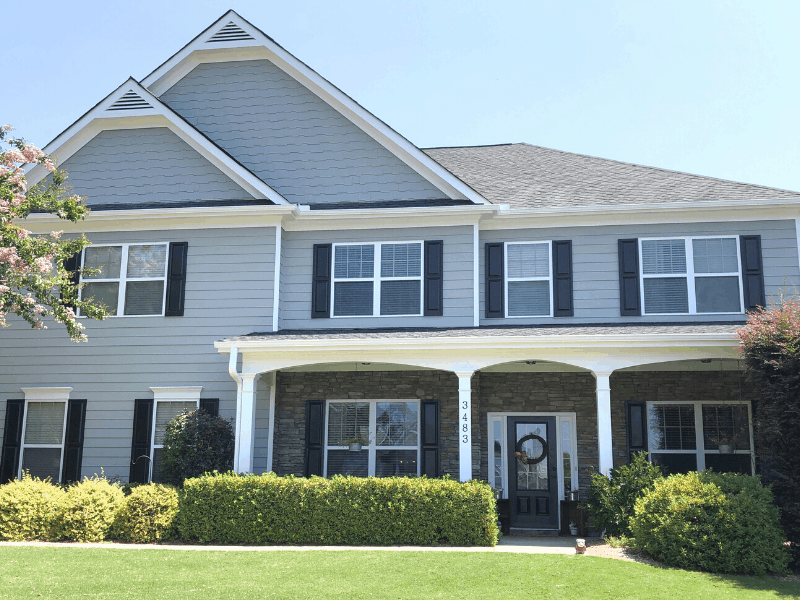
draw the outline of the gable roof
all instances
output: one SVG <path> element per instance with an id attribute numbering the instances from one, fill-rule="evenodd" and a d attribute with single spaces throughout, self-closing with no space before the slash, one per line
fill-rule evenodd
<path id="1" fill-rule="evenodd" d="M 102 131 L 109 130 L 148 127 L 167 127 L 203 157 L 256 199 L 265 199 L 275 204 L 290 204 L 285 198 L 242 165 L 205 135 L 172 110 L 131 77 L 50 142 L 43 150 L 59 163 L 63 163 Z M 35 165 L 26 176 L 31 186 L 45 178 L 48 171 L 41 165 Z"/>
<path id="2" fill-rule="evenodd" d="M 309 90 L 371 137 L 451 199 L 467 200 L 476 204 L 490 204 L 478 192 L 427 155 L 401 135 L 315 71 L 287 51 L 270 37 L 232 10 L 229 10 L 175 54 L 142 80 L 142 84 L 159 97 L 198 65 L 208 62 L 238 61 L 265 58 Z"/>
<path id="3" fill-rule="evenodd" d="M 796 198 L 800 201 L 800 193 L 753 184 L 747 184 L 562 151 L 523 143 L 480 146 L 428 148 L 423 151 L 478 191 L 492 203 L 508 204 L 513 208 L 581 207 L 587 206 L 759 199 Z"/>

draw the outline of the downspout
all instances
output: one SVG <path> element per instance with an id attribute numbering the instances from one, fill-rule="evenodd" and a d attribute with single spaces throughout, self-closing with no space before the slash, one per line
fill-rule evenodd
<path id="1" fill-rule="evenodd" d="M 234 472 L 239 472 L 239 451 L 242 408 L 242 379 L 237 371 L 238 353 L 238 348 L 234 346 L 231 349 L 229 356 L 229 373 L 236 383 L 237 387 L 236 414 L 235 437 L 234 462 Z"/>

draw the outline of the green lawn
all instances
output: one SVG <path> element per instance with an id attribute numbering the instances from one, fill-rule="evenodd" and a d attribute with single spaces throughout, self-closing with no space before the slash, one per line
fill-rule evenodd
<path id="1" fill-rule="evenodd" d="M 0 547 L 0 598 L 141 598 L 165 600 L 195 598 L 334 598 L 429 599 L 433 598 L 496 599 L 501 598 L 630 599 L 751 598 L 800 598 L 800 584 L 765 578 L 717 576 L 687 571 L 660 569 L 635 563 L 581 556 L 487 553 L 360 551 L 317 551 L 231 552 L 148 549 L 144 550 L 42 547 Z"/>

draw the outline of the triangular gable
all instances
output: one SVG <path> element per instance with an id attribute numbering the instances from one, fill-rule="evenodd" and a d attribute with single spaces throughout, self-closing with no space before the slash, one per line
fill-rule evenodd
<path id="1" fill-rule="evenodd" d="M 130 78 L 49 143 L 43 150 L 61 165 L 102 131 L 159 127 L 166 127 L 253 197 L 257 199 L 267 199 L 276 204 L 290 204 L 286 199 L 239 163 L 163 103 L 134 79 Z M 26 176 L 31 185 L 41 181 L 48 173 L 42 165 L 36 165 Z"/>
<path id="2" fill-rule="evenodd" d="M 417 147 L 309 67 L 288 52 L 260 30 L 231 9 L 143 80 L 142 84 L 157 96 L 161 96 L 200 64 L 267 59 L 285 73 L 317 96 L 373 139 L 449 198 L 472 201 L 477 204 L 490 204 L 486 199 L 464 182 L 421 151 Z"/>

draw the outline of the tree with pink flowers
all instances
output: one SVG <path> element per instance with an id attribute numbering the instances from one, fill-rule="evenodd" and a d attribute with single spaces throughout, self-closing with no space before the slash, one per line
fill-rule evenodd
<path id="1" fill-rule="evenodd" d="M 90 243 L 83 235 L 73 239 L 62 238 L 61 231 L 54 231 L 48 235 L 33 235 L 22 224 L 31 213 L 48 212 L 68 221 L 77 222 L 85 218 L 88 209 L 79 196 L 69 194 L 65 171 L 57 169 L 44 152 L 23 140 L 8 137 L 12 127 L 0 126 L 0 143 L 9 145 L 5 151 L 0 151 L 0 327 L 8 326 L 7 319 L 12 315 L 19 317 L 37 329 L 46 329 L 48 321 L 54 321 L 63 325 L 71 339 L 77 342 L 85 341 L 84 327 L 76 318 L 76 309 L 85 317 L 101 319 L 107 315 L 103 309 L 88 302 L 78 300 L 79 283 L 76 271 L 69 272 L 65 263 Z M 50 173 L 50 177 L 28 189 L 23 166 L 41 163 Z"/>

